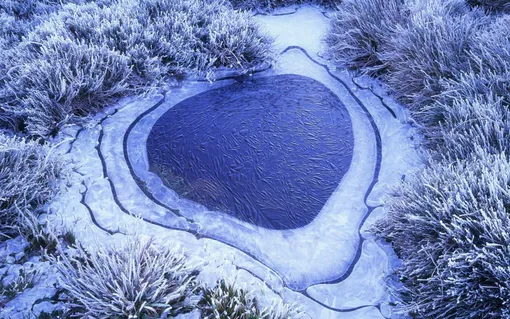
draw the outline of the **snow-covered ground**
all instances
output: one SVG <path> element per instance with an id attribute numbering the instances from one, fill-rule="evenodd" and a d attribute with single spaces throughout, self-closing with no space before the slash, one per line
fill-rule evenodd
<path id="1" fill-rule="evenodd" d="M 269 299 L 282 297 L 286 302 L 295 302 L 313 318 L 396 318 L 389 305 L 393 301 L 386 288 L 385 278 L 398 263 L 390 247 L 372 236 L 368 230 L 373 223 L 385 213 L 384 200 L 391 186 L 396 184 L 421 163 L 415 147 L 417 135 L 409 124 L 405 110 L 386 95 L 377 82 L 368 78 L 355 76 L 344 70 L 336 70 L 321 59 L 321 43 L 329 24 L 328 18 L 317 8 L 305 6 L 288 15 L 255 16 L 261 24 L 276 39 L 275 50 L 279 54 L 274 68 L 255 74 L 253 78 L 281 74 L 296 74 L 306 76 L 322 83 L 340 98 L 351 116 L 354 134 L 354 153 L 350 168 L 315 220 L 307 226 L 292 230 L 270 230 L 248 224 L 220 212 L 209 211 L 203 206 L 180 199 L 175 192 L 164 187 L 158 177 L 148 171 L 145 141 L 154 122 L 170 108 L 184 99 L 204 91 L 230 84 L 234 80 L 222 80 L 215 82 L 186 81 L 166 92 L 166 97 L 156 96 L 149 99 L 127 98 L 98 115 L 84 129 L 73 125 L 62 132 L 59 138 L 69 140 L 60 147 L 73 164 L 72 183 L 51 206 L 53 221 L 73 230 L 78 240 L 91 248 L 98 242 L 119 241 L 131 235 L 153 236 L 159 244 L 182 246 L 192 258 L 205 264 L 199 278 L 213 285 L 218 278 L 237 278 L 237 282 L 258 291 Z M 6 305 L 3 313 L 18 319 L 31 308 L 29 300 L 44 300 L 45 296 L 33 297 L 35 291 L 48 292 L 38 284 Z"/>

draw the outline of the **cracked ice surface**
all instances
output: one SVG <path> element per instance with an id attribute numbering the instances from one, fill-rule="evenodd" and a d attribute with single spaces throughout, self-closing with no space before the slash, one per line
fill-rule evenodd
<path id="1" fill-rule="evenodd" d="M 312 318 L 384 318 L 392 315 L 387 306 L 391 299 L 386 290 L 383 279 L 397 262 L 394 256 L 366 231 L 384 212 L 382 205 L 390 187 L 400 181 L 404 175 L 419 165 L 419 159 L 410 138 L 415 135 L 402 108 L 378 91 L 367 89 L 376 83 L 368 78 L 356 78 L 354 83 L 352 74 L 341 70 L 329 72 L 319 57 L 321 39 L 327 30 L 328 20 L 317 8 L 302 7 L 293 14 L 282 16 L 257 16 L 258 21 L 277 39 L 276 50 L 281 53 L 290 46 L 296 46 L 278 57 L 275 68 L 253 76 L 254 79 L 281 74 L 294 74 L 308 77 L 323 84 L 343 102 L 351 118 L 354 138 L 353 158 L 350 167 L 317 216 L 307 225 L 298 229 L 276 230 L 255 226 L 218 211 L 210 211 L 201 205 L 179 197 L 177 193 L 163 185 L 159 177 L 149 171 L 145 143 L 153 124 L 167 111 L 182 100 L 203 92 L 232 84 L 232 79 L 210 83 L 187 81 L 167 92 L 163 103 L 158 104 L 162 96 L 146 99 L 127 99 L 97 115 L 92 124 L 81 131 L 70 129 L 77 139 L 61 146 L 65 151 L 73 144 L 68 156 L 74 164 L 76 182 L 53 205 L 65 223 L 75 225 L 76 236 L 92 246 L 99 241 L 120 241 L 128 234 L 137 233 L 154 237 L 161 243 L 182 246 L 194 258 L 207 260 L 200 278 L 211 284 L 220 277 L 238 278 L 238 282 L 260 289 L 270 298 L 282 297 L 286 301 L 299 303 Z M 110 236 L 98 227 L 115 234 Z M 395 119 L 387 106 L 397 115 Z"/>

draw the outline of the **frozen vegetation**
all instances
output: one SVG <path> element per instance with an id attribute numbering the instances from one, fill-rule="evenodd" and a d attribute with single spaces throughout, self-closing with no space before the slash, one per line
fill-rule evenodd
<path id="1" fill-rule="evenodd" d="M 191 73 L 208 74 L 219 68 L 229 68 L 245 72 L 269 59 L 271 39 L 263 34 L 247 13 L 232 10 L 229 4 L 223 1 L 125 0 L 109 1 L 81 1 L 77 4 L 70 3 L 57 9 L 52 6 L 42 4 L 37 5 L 30 1 L 24 6 L 13 1 L 3 4 L 1 15 L 2 31 L 5 35 L 0 47 L 2 51 L 0 63 L 0 122 L 9 128 L 44 137 L 56 134 L 61 127 L 77 116 L 84 116 L 106 105 L 121 96 L 146 92 L 159 87 L 170 79 Z"/>
<path id="2" fill-rule="evenodd" d="M 509 159 L 510 51 L 510 16 L 506 15 L 510 6 L 510 1 L 424 1 L 376 0 L 358 1 L 346 0 L 340 5 L 327 40 L 330 56 L 340 63 L 381 77 L 395 96 L 409 107 L 416 122 L 426 139 L 428 164 L 426 168 L 396 190 L 389 200 L 389 212 L 385 220 L 379 223 L 375 231 L 391 242 L 403 263 L 398 273 L 405 287 L 399 291 L 404 302 L 403 309 L 418 318 L 510 318 L 510 309 L 508 302 L 510 295 L 510 236 Z"/>
<path id="3" fill-rule="evenodd" d="M 140 238 L 133 237 L 121 247 L 100 245 L 93 253 L 89 253 L 80 247 L 72 256 L 63 255 L 56 264 L 61 277 L 60 285 L 65 289 L 72 300 L 71 309 L 74 316 L 94 318 L 132 318 L 151 317 L 158 318 L 163 314 L 173 317 L 181 312 L 184 307 L 189 307 L 194 304 L 190 302 L 185 304 L 186 299 L 192 297 L 197 288 L 196 279 L 196 272 L 185 256 L 174 247 L 153 245 L 151 241 L 142 242 Z"/>
<path id="4" fill-rule="evenodd" d="M 47 144 L 41 144 L 37 141 L 31 141 L 18 137 L 0 134 L 0 242 L 18 233 L 23 226 L 22 220 L 24 215 L 37 212 L 41 206 L 53 198 L 58 190 L 59 180 L 63 174 L 64 166 L 54 150 Z"/>
<path id="5" fill-rule="evenodd" d="M 259 13 L 264 14 L 269 14 L 274 13 L 273 10 L 282 7 L 289 7 L 297 5 L 306 4 L 311 4 L 321 6 L 330 9 L 334 8 L 341 3 L 341 0 L 261 0 L 230 0 L 235 9 L 236 8 L 249 10 L 253 10 Z"/>

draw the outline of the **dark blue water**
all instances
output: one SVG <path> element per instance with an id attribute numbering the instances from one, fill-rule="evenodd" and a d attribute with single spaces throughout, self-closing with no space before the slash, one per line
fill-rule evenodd
<path id="1" fill-rule="evenodd" d="M 255 225 L 273 229 L 293 229 L 307 225 L 316 217 L 349 168 L 352 159 L 353 145 L 353 135 L 351 121 L 346 109 L 338 97 L 322 84 L 310 78 L 296 75 L 279 75 L 231 85 L 201 93 L 181 102 L 169 110 L 158 119 L 148 136 L 147 147 L 150 170 L 160 176 L 164 183 L 183 197 L 202 204 L 211 210 L 218 210 Z"/>

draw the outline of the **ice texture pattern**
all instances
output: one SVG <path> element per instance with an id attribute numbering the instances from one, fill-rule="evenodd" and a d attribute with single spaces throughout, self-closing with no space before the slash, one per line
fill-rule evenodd
<path id="1" fill-rule="evenodd" d="M 249 223 L 271 229 L 293 229 L 305 226 L 316 217 L 347 171 L 351 162 L 354 142 L 352 126 L 348 112 L 337 96 L 321 83 L 310 78 L 298 75 L 288 74 L 257 78 L 250 81 L 237 82 L 224 87 L 200 93 L 177 104 L 161 116 L 154 125 L 147 139 L 147 150 L 150 170 L 158 175 L 166 185 L 184 197 L 202 204 L 211 210 L 221 211 Z"/>

